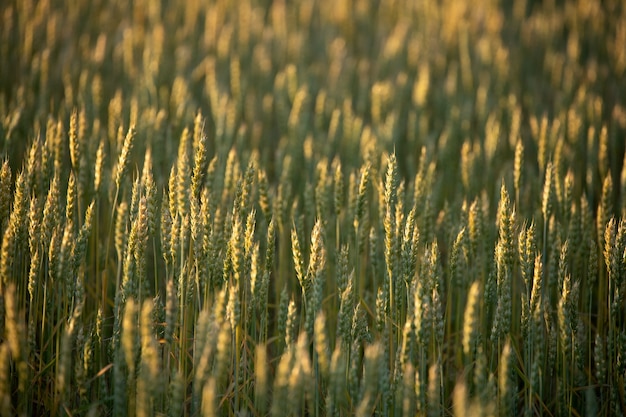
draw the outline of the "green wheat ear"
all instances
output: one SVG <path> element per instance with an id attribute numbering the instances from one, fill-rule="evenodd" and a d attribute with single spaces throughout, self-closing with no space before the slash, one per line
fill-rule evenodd
<path id="1" fill-rule="evenodd" d="M 480 297 L 480 281 L 474 281 L 470 287 L 469 293 L 465 310 L 463 330 L 463 352 L 468 358 L 472 358 L 476 349 L 479 333 L 479 323 L 480 313 L 479 309 Z"/>
<path id="2" fill-rule="evenodd" d="M 115 179 L 115 183 L 118 189 L 121 187 L 122 180 L 126 175 L 128 171 L 130 162 L 130 154 L 134 146 L 136 135 L 136 131 L 134 127 L 135 126 L 131 126 L 128 131 L 124 139 L 123 145 L 120 153 L 118 157 L 117 167 Z"/>
<path id="3" fill-rule="evenodd" d="M 515 364 L 513 350 L 510 339 L 507 339 L 500 355 L 498 373 L 498 411 L 501 416 L 511 415 L 515 410 L 516 392 L 514 365 Z"/>
<path id="4" fill-rule="evenodd" d="M 254 369 L 255 383 L 255 404 L 259 412 L 263 413 L 266 409 L 268 401 L 269 383 L 267 354 L 267 349 L 265 345 L 257 345 L 255 349 Z"/>
<path id="5" fill-rule="evenodd" d="M 8 160 L 4 160 L 0 172 L 0 232 L 4 232 L 9 217 L 10 209 L 11 189 L 11 185 L 12 175 Z"/>

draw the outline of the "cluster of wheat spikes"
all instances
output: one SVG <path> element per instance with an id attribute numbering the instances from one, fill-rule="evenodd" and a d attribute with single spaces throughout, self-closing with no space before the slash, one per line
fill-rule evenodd
<path id="1" fill-rule="evenodd" d="M 626 100 L 626 8 L 622 0 L 577 1 L 249 0 L 236 1 L 7 0 L 0 7 L 0 415 L 225 416 L 532 416 L 623 415 L 626 408 Z"/>

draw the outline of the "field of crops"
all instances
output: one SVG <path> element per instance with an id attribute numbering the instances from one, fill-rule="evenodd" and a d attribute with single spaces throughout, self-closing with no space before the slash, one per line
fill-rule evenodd
<path id="1" fill-rule="evenodd" d="M 620 416 L 626 409 L 626 9 L 621 0 L 240 0 L 5 0 L 0 5 L 0 416 L 417 416 Z"/>

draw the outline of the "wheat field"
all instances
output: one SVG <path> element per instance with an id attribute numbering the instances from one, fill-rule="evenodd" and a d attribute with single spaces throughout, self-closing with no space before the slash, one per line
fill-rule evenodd
<path id="1" fill-rule="evenodd" d="M 621 416 L 626 409 L 626 9 L 621 0 L 335 0 L 130 0 L 5 0 L 0 8 L 0 416 L 460 416 Z"/>

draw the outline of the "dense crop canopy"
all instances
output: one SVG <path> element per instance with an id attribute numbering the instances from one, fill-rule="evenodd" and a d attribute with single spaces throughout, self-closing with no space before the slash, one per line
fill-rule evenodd
<path id="1" fill-rule="evenodd" d="M 227 416 L 440 416 L 623 415 L 626 405 L 626 8 L 622 1 L 368 0 L 171 0 L 7 0 L 0 2 L 0 415 Z"/>

